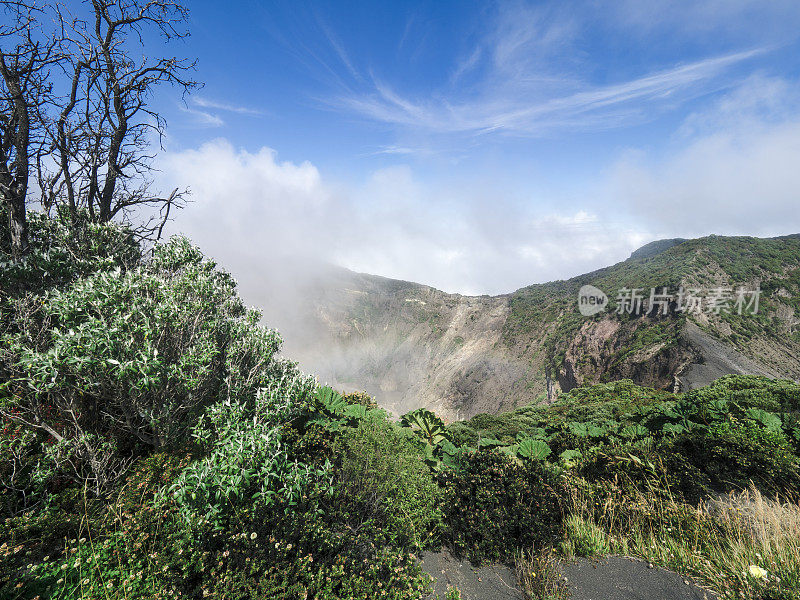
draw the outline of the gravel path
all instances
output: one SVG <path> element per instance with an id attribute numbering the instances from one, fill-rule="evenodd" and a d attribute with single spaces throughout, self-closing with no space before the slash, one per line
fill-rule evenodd
<path id="1" fill-rule="evenodd" d="M 716 600 L 717 596 L 696 586 L 689 580 L 676 573 L 659 568 L 651 568 L 647 563 L 637 559 L 622 557 L 610 557 L 599 559 L 578 559 L 571 563 L 564 563 L 563 568 L 573 600 Z"/>
<path id="2" fill-rule="evenodd" d="M 717 600 L 717 596 L 700 588 L 679 574 L 649 565 L 641 560 L 625 557 L 608 557 L 599 559 L 580 558 L 562 565 L 572 600 Z M 475 567 L 469 561 L 456 558 L 447 549 L 440 552 L 428 552 L 422 558 L 422 569 L 435 579 L 434 594 L 425 600 L 435 599 L 437 593 L 442 600 L 450 586 L 459 588 L 462 600 L 522 600 L 523 596 L 516 582 L 514 571 L 507 566 L 495 564 Z"/>
<path id="3" fill-rule="evenodd" d="M 517 585 L 515 573 L 509 568 L 503 565 L 487 565 L 475 568 L 467 559 L 461 560 L 453 556 L 447 549 L 440 552 L 433 552 L 425 553 L 422 557 L 421 565 L 424 571 L 433 577 L 435 581 L 434 592 L 443 600 L 449 586 L 456 587 L 461 593 L 462 600 L 522 600 L 523 596 Z M 435 598 L 435 595 L 428 597 Z"/>

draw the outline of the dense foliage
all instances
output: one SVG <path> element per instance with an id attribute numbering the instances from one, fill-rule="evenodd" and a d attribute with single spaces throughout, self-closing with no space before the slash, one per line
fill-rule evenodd
<path id="1" fill-rule="evenodd" d="M 38 294 L 27 294 L 12 303 L 0 342 L 0 367 L 4 374 L 0 412 L 13 423 L 36 435 L 44 461 L 52 466 L 52 473 L 81 482 L 90 481 L 96 494 L 107 491 L 135 457 L 151 447 L 157 448 L 185 443 L 187 430 L 208 405 L 225 398 L 252 399 L 257 389 L 273 379 L 284 366 L 271 360 L 281 342 L 275 333 L 258 328 L 258 315 L 247 311 L 235 293 L 235 282 L 185 240 L 178 238 L 156 248 L 153 257 L 131 269 L 100 270 Z"/>
<path id="2" fill-rule="evenodd" d="M 234 280 L 182 237 L 143 253 L 123 228 L 89 225 L 73 240 L 57 220 L 33 217 L 32 236 L 37 243 L 27 262 L 1 263 L 0 396 L 0 596 L 4 598 L 310 598 L 325 599 L 420 598 L 429 585 L 416 557 L 443 544 L 472 561 L 515 560 L 526 589 L 561 589 L 551 584 L 534 585 L 533 567 L 554 574 L 553 555 L 632 553 L 693 573 L 731 598 L 799 598 L 800 578 L 800 509 L 793 508 L 800 488 L 800 385 L 759 377 L 730 376 L 680 396 L 623 381 L 575 389 L 548 406 L 533 405 L 500 415 L 483 415 L 448 425 L 426 408 L 413 411 L 395 422 L 365 394 L 343 395 L 308 376 L 278 354 L 281 339 L 240 302 Z M 759 501 L 762 522 L 771 505 L 770 528 L 732 517 L 729 510 L 698 502 L 762 492 L 778 502 Z M 747 576 L 750 564 L 764 564 L 769 576 Z M 658 539 L 671 546 L 660 554 Z"/>
<path id="3" fill-rule="evenodd" d="M 559 500 L 562 496 L 556 476 L 539 462 L 528 461 L 520 465 L 498 451 L 489 451 L 467 454 L 460 468 L 441 473 L 441 480 L 445 494 L 449 542 L 456 551 L 468 555 L 475 563 L 485 559 L 496 560 L 510 560 L 518 548 L 544 547 L 557 541 L 561 516 Z"/>
<path id="4" fill-rule="evenodd" d="M 548 461 L 586 474 L 614 476 L 610 464 L 619 469 L 624 464 L 660 466 L 675 486 L 675 490 L 694 500 L 712 490 L 719 492 L 747 486 L 752 480 L 765 492 L 800 493 L 800 385 L 790 382 L 750 376 L 726 376 L 706 387 L 678 396 L 662 391 L 639 387 L 628 381 L 579 388 L 561 396 L 553 406 L 529 406 L 501 415 L 479 415 L 469 421 L 456 423 L 449 428 L 453 438 L 464 444 L 486 445 L 489 441 L 501 449 L 515 449 L 520 438 L 529 437 L 542 440 L 552 452 L 544 458 Z"/>

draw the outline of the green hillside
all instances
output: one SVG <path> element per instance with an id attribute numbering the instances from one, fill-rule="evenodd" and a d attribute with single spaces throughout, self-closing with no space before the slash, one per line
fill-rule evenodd
<path id="1" fill-rule="evenodd" d="M 471 297 L 449 294 L 422 285 L 339 271 L 309 287 L 297 305 L 303 332 L 313 325 L 315 336 L 308 340 L 289 324 L 286 329 L 288 353 L 325 380 L 349 389 L 364 389 L 380 398 L 382 405 L 398 414 L 422 405 L 453 421 L 483 412 L 499 412 L 546 398 L 549 373 L 552 394 L 585 385 L 627 378 L 639 384 L 671 391 L 700 387 L 725 374 L 756 374 L 800 380 L 800 239 L 796 236 L 769 239 L 713 236 L 693 240 L 667 240 L 649 244 L 623 262 L 572 279 L 528 286 L 506 296 Z M 619 289 L 639 288 L 647 311 L 651 288 L 676 295 L 679 289 L 703 291 L 705 299 L 718 287 L 732 288 L 727 310 L 678 311 L 676 300 L 666 315 L 617 313 Z M 592 285 L 607 293 L 610 302 L 604 311 L 588 318 L 579 312 L 578 293 L 583 285 Z M 735 292 L 739 288 L 760 291 L 758 311 L 735 309 Z"/>
<path id="2" fill-rule="evenodd" d="M 764 345 L 777 346 L 786 355 L 784 363 L 769 365 L 786 375 L 796 378 L 800 373 L 794 360 L 800 340 L 800 329 L 795 312 L 800 306 L 800 239 L 795 236 L 769 239 L 711 236 L 673 245 L 660 252 L 632 258 L 613 266 L 568 280 L 526 287 L 511 295 L 511 312 L 504 331 L 505 340 L 511 347 L 534 348 L 535 336 L 547 335 L 545 346 L 552 356 L 554 369 L 565 377 L 568 369 L 576 370 L 566 386 L 632 375 L 643 383 L 660 387 L 669 387 L 680 363 L 690 357 L 690 348 L 681 346 L 680 332 L 688 319 L 699 325 L 702 330 L 757 361 L 763 359 Z M 749 289 L 760 287 L 762 294 L 758 313 L 740 315 L 735 312 L 703 315 L 672 314 L 670 318 L 638 318 L 615 314 L 617 291 L 623 288 L 641 288 L 646 297 L 651 288 L 675 290 L 680 287 L 713 288 L 717 286 L 745 286 Z M 610 342 L 602 358 L 605 368 L 599 374 L 587 370 L 580 363 L 580 351 L 576 359 L 578 364 L 565 364 L 565 355 L 583 327 L 591 333 L 591 327 L 578 311 L 576 301 L 578 290 L 585 284 L 593 285 L 609 294 L 609 311 L 593 317 L 594 322 L 611 320 L 621 325 L 620 330 Z M 659 345 L 655 355 L 647 356 L 647 362 L 662 361 L 666 367 L 663 374 L 647 374 L 637 377 L 636 351 Z"/>

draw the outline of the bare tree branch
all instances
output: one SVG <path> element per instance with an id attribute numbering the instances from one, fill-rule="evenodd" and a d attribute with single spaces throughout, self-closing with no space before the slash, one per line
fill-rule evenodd
<path id="1" fill-rule="evenodd" d="M 8 205 L 16 254 L 24 253 L 26 231 L 24 213 L 32 165 L 45 211 L 62 206 L 75 224 L 79 211 L 85 211 L 93 222 L 124 221 L 142 238 L 159 239 L 173 208 L 182 206 L 186 191 L 163 195 L 151 190 L 156 152 L 161 148 L 166 125 L 164 117 L 149 105 L 155 91 L 164 84 L 181 89 L 182 96 L 200 85 L 189 77 L 196 63 L 174 57 L 147 57 L 144 40 L 155 31 L 167 42 L 189 36 L 184 28 L 189 11 L 173 0 L 93 0 L 86 4 L 91 13 L 80 18 L 69 14 L 62 5 L 54 1 L 40 6 L 31 0 L 0 2 L 15 22 L 0 29 L 0 40 L 15 41 L 11 51 L 0 51 L 0 72 L 4 80 L 3 110 L 0 114 L 0 192 Z M 45 20 L 50 23 L 47 36 L 43 32 Z M 50 83 L 51 79 L 60 83 L 58 90 Z"/>

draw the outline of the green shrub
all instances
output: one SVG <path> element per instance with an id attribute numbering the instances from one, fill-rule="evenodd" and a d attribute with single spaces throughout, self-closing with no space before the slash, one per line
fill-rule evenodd
<path id="1" fill-rule="evenodd" d="M 181 237 L 156 248 L 152 259 L 133 269 L 96 272 L 38 296 L 27 296 L 14 304 L 13 323 L 0 338 L 0 371 L 7 376 L 0 388 L 0 415 L 56 443 L 52 449 L 42 448 L 58 466 L 57 472 L 82 483 L 89 482 L 96 493 L 104 493 L 122 475 L 132 459 L 149 448 L 185 443 L 187 433 L 205 408 L 220 399 L 235 397 L 240 402 L 253 402 L 257 389 L 286 370 L 288 365 L 273 359 L 281 341 L 278 335 L 259 326 L 257 313 L 247 311 L 236 294 L 235 281 Z"/>
<path id="2" fill-rule="evenodd" d="M 12 260 L 9 249 L 0 239 L 0 311 L 9 309 L 7 300 L 29 294 L 37 294 L 56 286 L 63 286 L 80 278 L 101 272 L 130 269 L 136 266 L 142 258 L 141 249 L 132 232 L 123 226 L 111 223 L 101 224 L 91 222 L 86 214 L 79 214 L 76 223 L 68 226 L 66 220 L 57 216 L 51 217 L 39 212 L 29 212 L 28 217 L 30 250 L 24 260 Z M 8 231 L 4 226 L 0 232 Z"/>
<path id="3" fill-rule="evenodd" d="M 764 427 L 752 421 L 738 422 L 715 423 L 712 427 L 695 429 L 677 437 L 665 446 L 668 452 L 686 457 L 690 464 L 707 476 L 711 484 L 721 489 L 744 489 L 752 481 L 763 491 L 770 493 L 792 494 L 800 491 L 800 459 L 793 453 L 785 436 L 781 433 Z"/>
<path id="4" fill-rule="evenodd" d="M 708 403 L 718 399 L 737 404 L 744 408 L 756 408 L 772 412 L 800 411 L 800 384 L 790 381 L 757 376 L 733 375 L 727 375 L 718 379 L 707 386 L 688 392 L 685 397 L 693 402 Z"/>
<path id="5" fill-rule="evenodd" d="M 190 466 L 188 457 L 160 453 L 137 462 L 114 502 L 106 505 L 92 498 L 88 509 L 81 500 L 61 509 L 60 515 L 78 514 L 67 518 L 72 528 L 60 527 L 46 558 L 36 525 L 17 526 L 19 533 L 28 537 L 0 544 L 0 571 L 4 583 L 0 583 L 0 598 L 31 600 L 37 596 L 61 600 L 77 600 L 86 598 L 133 599 L 213 598 L 217 599 L 314 598 L 321 600 L 390 598 L 396 600 L 416 600 L 428 590 L 428 580 L 413 555 L 389 546 L 371 548 L 366 561 L 362 551 L 367 541 L 361 533 L 342 528 L 334 517 L 319 512 L 319 497 L 304 500 L 292 506 L 281 497 L 270 507 L 242 504 L 233 509 L 238 515 L 225 530 L 217 530 L 205 523 L 189 529 L 178 505 L 169 497 L 160 500 L 160 491 Z M 310 496 L 320 496 L 319 488 L 306 490 Z M 39 514 L 34 521 L 43 522 Z"/>
<path id="6" fill-rule="evenodd" d="M 365 528 L 373 532 L 379 543 L 388 543 L 401 548 L 420 548 L 438 540 L 441 523 L 440 492 L 413 439 L 383 414 L 368 417 L 361 421 L 357 428 L 344 432 L 334 445 L 334 454 L 340 461 L 336 474 L 334 504 L 337 508 L 337 514 L 354 529 Z"/>
<path id="7" fill-rule="evenodd" d="M 43 581 L 40 573 L 30 571 L 32 566 L 45 565 L 45 569 L 50 568 L 58 562 L 64 552 L 64 539 L 76 539 L 80 537 L 82 519 L 76 508 L 84 504 L 77 490 L 71 489 L 50 496 L 47 503 L 39 506 L 34 510 L 23 512 L 11 517 L 0 519 L 0 599 L 34 598 L 37 594 L 47 598 L 46 589 L 48 581 Z"/>
<path id="8" fill-rule="evenodd" d="M 204 457 L 192 463 L 180 475 L 170 489 L 189 528 L 207 524 L 218 530 L 237 526 L 236 515 L 243 510 L 255 512 L 278 505 L 289 511 L 314 481 L 325 477 L 327 467 L 315 468 L 291 458 L 284 444 L 281 431 L 284 423 L 297 415 L 302 398 L 313 391 L 314 381 L 298 375 L 281 381 L 263 390 L 257 397 L 254 408 L 249 410 L 245 405 L 227 400 L 211 407 L 194 431 L 194 436 L 204 452 Z"/>
<path id="9" fill-rule="evenodd" d="M 429 580 L 413 556 L 388 548 L 378 549 L 372 559 L 356 561 L 344 554 L 331 561 L 320 560 L 316 552 L 298 549 L 295 545 L 278 542 L 270 543 L 272 550 L 259 543 L 230 543 L 230 549 L 216 555 L 225 555 L 224 560 L 216 561 L 214 577 L 206 577 L 207 582 L 203 587 L 211 598 L 222 600 L 263 600 L 267 598 L 305 598 L 321 600 L 373 600 L 378 597 L 393 600 L 417 600 L 425 596 L 429 588 Z"/>
<path id="10" fill-rule="evenodd" d="M 579 464 L 575 474 L 600 485 L 619 486 L 621 493 L 645 493 L 657 495 L 676 496 L 687 502 L 697 503 L 709 493 L 712 483 L 709 477 L 681 453 L 676 451 L 669 441 L 658 443 L 651 439 L 651 443 L 644 446 L 631 444 L 615 444 L 604 447 L 602 451 L 593 453 Z"/>
<path id="11" fill-rule="evenodd" d="M 162 598 L 169 598 L 166 565 L 178 564 L 187 557 L 174 541 L 181 532 L 175 528 L 174 508 L 155 505 L 153 501 L 156 492 L 173 478 L 187 462 L 186 457 L 158 453 L 137 463 L 114 501 L 109 503 L 87 496 L 74 486 L 49 498 L 45 506 L 6 521 L 6 528 L 0 527 L 0 557 L 8 549 L 6 558 L 1 561 L 0 582 L 0 597 L 12 599 L 41 597 L 66 598 L 153 596 L 153 590 L 163 590 Z M 171 535 L 170 544 L 164 541 Z M 170 552 L 161 552 L 167 546 Z"/>
<path id="12" fill-rule="evenodd" d="M 552 544 L 557 536 L 561 519 L 560 501 L 562 489 L 557 477 L 540 461 L 527 461 L 522 465 L 497 451 L 482 451 L 469 454 L 463 458 L 460 468 L 456 470 L 446 470 L 439 476 L 444 492 L 446 538 L 457 552 L 464 554 L 474 561 L 503 559 L 512 561 L 515 550 Z"/>
<path id="13" fill-rule="evenodd" d="M 471 421 L 456 421 L 448 425 L 447 429 L 452 442 L 457 446 L 467 446 L 476 447 L 481 436 L 479 431 Z"/>
<path id="14" fill-rule="evenodd" d="M 40 453 L 45 437 L 5 418 L 0 436 L 0 497 L 0 514 L 7 516 L 15 515 L 19 510 L 29 509 L 40 503 L 47 494 L 51 478 L 52 462 Z"/>

